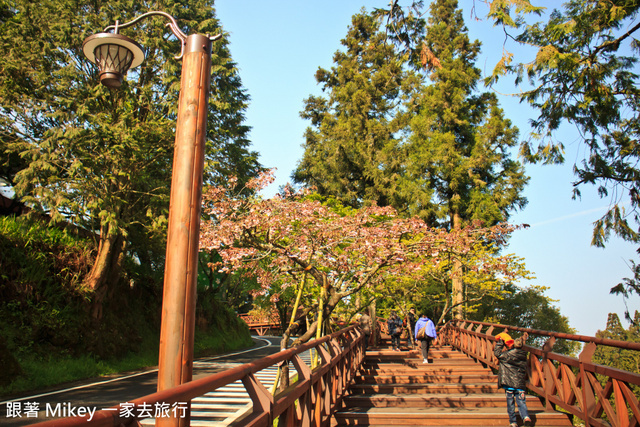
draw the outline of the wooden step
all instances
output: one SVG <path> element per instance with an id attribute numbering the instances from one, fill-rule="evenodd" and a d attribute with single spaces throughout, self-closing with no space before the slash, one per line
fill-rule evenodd
<path id="1" fill-rule="evenodd" d="M 423 364 L 423 357 L 416 357 L 400 353 L 393 355 L 367 356 L 363 362 L 363 364 L 407 364 L 411 365 L 418 364 Z M 475 364 L 482 366 L 480 363 L 469 357 L 448 357 L 441 355 L 435 355 L 430 353 L 428 359 L 431 362 L 437 362 L 441 364 L 451 363 L 452 364 Z"/>
<path id="2" fill-rule="evenodd" d="M 343 401 L 343 406 L 346 407 L 354 406 L 359 407 L 399 407 L 403 408 L 422 407 L 463 407 L 467 408 L 480 407 L 493 407 L 506 408 L 506 398 L 504 392 L 486 393 L 480 394 L 462 393 L 440 394 L 435 395 L 415 394 L 367 394 L 346 396 Z M 530 411 L 536 410 L 539 411 L 544 411 L 544 404 L 540 399 L 533 396 L 528 396 L 527 401 L 527 406 Z"/>
<path id="3" fill-rule="evenodd" d="M 509 426 L 505 393 L 497 387 L 497 377 L 491 369 L 461 352 L 443 346 L 429 350 L 430 363 L 423 364 L 420 351 L 412 350 L 400 352 L 382 348 L 368 349 L 364 362 L 347 391 L 340 409 L 332 417 L 332 426 L 396 426 L 400 425 L 465 427 L 490 426 Z M 529 412 L 536 426 L 569 427 L 571 423 L 567 415 L 559 412 L 548 411 L 538 397 L 528 396 L 527 401 Z"/>
<path id="4" fill-rule="evenodd" d="M 364 366 L 359 370 L 359 375 L 372 375 L 377 376 L 394 375 L 425 375 L 429 374 L 450 375 L 463 375 L 472 374 L 495 375 L 490 369 L 475 365 L 442 365 L 433 363 L 425 364 L 420 363 L 414 366 L 402 365 L 398 364 L 393 366 L 388 365 Z"/>
<path id="5" fill-rule="evenodd" d="M 422 361 L 399 363 L 385 363 L 381 362 L 365 363 L 361 368 L 362 374 L 375 373 L 379 374 L 388 373 L 407 373 L 411 372 L 415 373 L 430 372 L 446 372 L 453 373 L 461 369 L 461 372 L 469 372 L 474 371 L 479 372 L 492 373 L 492 371 L 475 362 L 469 362 L 465 361 L 455 362 L 448 361 L 444 362 L 436 359 L 427 364 L 422 363 Z"/>
<path id="6" fill-rule="evenodd" d="M 437 372 L 426 372 L 417 374 L 413 373 L 400 373 L 394 374 L 386 373 L 382 374 L 378 373 L 372 374 L 358 375 L 354 377 L 355 383 L 360 384 L 366 383 L 375 384 L 413 384 L 436 383 L 456 383 L 460 384 L 481 382 L 496 383 L 497 379 L 496 375 L 486 373 L 466 372 L 462 375 L 460 372 L 450 373 L 443 373 Z"/>
<path id="7" fill-rule="evenodd" d="M 380 361 L 403 360 L 410 361 L 410 360 L 422 362 L 422 356 L 419 352 L 405 351 L 395 351 L 397 352 L 389 353 L 371 354 L 367 353 L 364 361 Z M 475 361 L 471 358 L 464 354 L 436 353 L 429 352 L 429 360 L 468 360 Z"/>
<path id="8" fill-rule="evenodd" d="M 409 411 L 404 408 L 390 407 L 352 407 L 335 412 L 333 426 L 359 425 L 364 426 L 370 425 L 381 426 L 387 425 L 440 426 L 509 426 L 509 421 L 506 408 L 499 408 L 483 407 L 470 409 L 466 408 L 431 407 L 413 408 Z M 530 416 L 536 426 L 550 426 L 567 427 L 572 425 L 567 415 L 558 412 L 530 411 Z M 518 424 L 523 425 L 522 420 L 518 417 Z"/>
<path id="9" fill-rule="evenodd" d="M 379 347 L 369 347 L 366 352 L 367 355 L 388 354 L 402 354 L 411 353 L 417 356 L 421 355 L 421 351 L 420 347 L 412 347 L 408 346 L 402 347 L 399 352 L 394 350 L 390 347 L 386 347 L 383 346 Z M 449 354 L 453 356 L 469 357 L 463 353 L 451 348 L 447 346 L 431 346 L 428 354 Z"/>
<path id="10" fill-rule="evenodd" d="M 403 360 L 399 359 L 379 360 L 372 359 L 364 361 L 361 368 L 366 369 L 374 369 L 378 368 L 387 370 L 394 369 L 402 369 L 406 370 L 420 368 L 427 368 L 431 369 L 438 368 L 473 368 L 489 372 L 493 372 L 490 368 L 475 361 L 467 359 L 445 359 L 429 358 L 429 363 L 424 363 L 422 359 L 407 359 Z"/>
<path id="11" fill-rule="evenodd" d="M 456 384 L 448 383 L 440 383 L 438 384 L 384 384 L 380 385 L 374 384 L 352 384 L 349 388 L 350 394 L 370 394 L 374 393 L 389 394 L 403 393 L 414 394 L 438 394 L 461 393 L 496 393 L 500 390 L 496 383 L 492 384 L 482 383 Z"/>
<path id="12" fill-rule="evenodd" d="M 396 351 L 390 349 L 376 348 L 369 348 L 366 352 L 366 358 L 385 357 L 383 358 L 404 357 L 422 358 L 420 349 L 411 349 L 407 348 Z M 429 351 L 429 357 L 442 358 L 470 358 L 469 356 L 461 352 L 449 348 L 441 347 L 432 347 Z"/>

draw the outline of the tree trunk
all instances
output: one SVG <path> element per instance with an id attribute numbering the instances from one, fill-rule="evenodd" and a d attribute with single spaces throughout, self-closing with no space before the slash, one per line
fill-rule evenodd
<path id="1" fill-rule="evenodd" d="M 458 320 L 463 320 L 463 302 L 464 294 L 463 290 L 462 267 L 462 263 L 458 257 L 456 257 L 453 262 L 452 292 L 452 299 L 454 318 Z M 461 219 L 459 213 L 455 212 L 453 215 L 453 229 L 457 231 L 461 229 Z"/>
<path id="2" fill-rule="evenodd" d="M 103 302 L 111 289 L 117 284 L 120 278 L 122 269 L 122 260 L 126 241 L 122 235 L 110 233 L 108 228 L 102 228 L 96 259 L 89 273 L 84 280 L 84 284 L 89 288 L 93 290 L 92 305 L 91 311 L 93 319 L 101 319 Z"/>

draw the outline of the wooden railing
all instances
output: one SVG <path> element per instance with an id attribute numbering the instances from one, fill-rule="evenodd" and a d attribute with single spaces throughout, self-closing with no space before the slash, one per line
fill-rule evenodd
<path id="1" fill-rule="evenodd" d="M 496 341 L 494 335 L 505 329 L 548 338 L 541 349 L 525 345 L 524 349 L 530 352 L 529 363 L 529 390 L 543 398 L 548 408 L 562 410 L 582 420 L 586 426 L 607 427 L 640 427 L 640 408 L 638 396 L 634 394 L 631 386 L 640 386 L 640 374 L 625 371 L 593 363 L 592 357 L 598 344 L 640 352 L 640 343 L 636 343 L 508 326 L 481 322 L 452 321 L 439 330 L 439 339 L 493 368 L 497 368 L 498 362 L 493 353 Z M 585 346 L 577 359 L 552 352 L 556 339 L 564 339 L 582 342 Z"/>
<path id="2" fill-rule="evenodd" d="M 331 415 L 341 404 L 346 388 L 352 380 L 361 364 L 364 357 L 363 336 L 356 324 L 319 339 L 311 341 L 295 348 L 286 350 L 243 365 L 128 402 L 126 408 L 122 405 L 96 412 L 89 422 L 87 416 L 52 420 L 36 424 L 41 427 L 63 426 L 104 427 L 138 425 L 139 421 L 136 414 L 141 413 L 139 409 L 152 407 L 157 404 L 169 406 L 189 401 L 233 382 L 241 380 L 253 403 L 253 410 L 233 425 L 264 427 L 273 427 L 275 421 L 279 416 L 286 426 L 320 426 L 329 424 Z M 298 374 L 295 382 L 286 389 L 274 395 L 256 378 L 255 374 L 271 366 L 292 363 Z M 313 349 L 318 353 L 320 360 L 317 366 L 312 369 L 301 359 L 300 354 Z M 122 417 L 124 408 L 128 417 Z"/>
<path id="3" fill-rule="evenodd" d="M 330 425 L 332 413 L 340 406 L 347 388 L 356 374 L 364 358 L 363 334 L 355 324 L 328 336 L 225 371 L 131 401 L 126 403 L 126 417 L 123 405 L 96 412 L 88 422 L 88 416 L 53 420 L 37 424 L 40 426 L 101 426 L 138 425 L 137 410 L 160 404 L 169 406 L 186 402 L 239 380 L 243 383 L 253 403 L 251 411 L 232 425 L 272 427 L 277 419 L 287 426 L 321 426 Z M 448 344 L 496 370 L 499 364 L 493 353 L 496 341 L 495 335 L 505 329 L 547 339 L 542 348 L 525 345 L 524 349 L 530 352 L 528 389 L 543 398 L 547 408 L 561 410 L 583 421 L 586 426 L 607 427 L 640 427 L 640 404 L 631 387 L 640 386 L 640 374 L 592 363 L 592 357 L 598 344 L 640 352 L 640 343 L 634 343 L 471 321 L 453 321 L 438 329 L 437 345 Z M 297 370 L 297 379 L 287 389 L 272 395 L 254 374 L 271 366 L 290 363 Z M 552 352 L 556 339 L 567 339 L 583 343 L 584 347 L 578 359 Z M 315 366 L 308 366 L 299 355 L 308 350 L 317 351 L 321 361 Z"/>
<path id="4" fill-rule="evenodd" d="M 247 314 L 242 314 L 238 316 L 248 325 L 250 331 L 256 333 L 260 336 L 264 336 L 268 331 L 272 331 L 276 330 L 281 333 L 281 323 L 279 318 L 277 314 L 271 313 L 270 315 L 258 316 Z"/>

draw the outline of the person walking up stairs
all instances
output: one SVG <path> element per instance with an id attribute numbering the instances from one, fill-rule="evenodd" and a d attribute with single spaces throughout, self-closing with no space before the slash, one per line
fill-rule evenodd
<path id="1" fill-rule="evenodd" d="M 423 313 L 420 319 L 415 323 L 414 335 L 416 338 L 416 344 L 420 345 L 421 351 L 423 358 L 423 363 L 428 364 L 429 349 L 432 343 L 437 337 L 435 326 L 433 321 L 428 318 L 427 314 Z"/>

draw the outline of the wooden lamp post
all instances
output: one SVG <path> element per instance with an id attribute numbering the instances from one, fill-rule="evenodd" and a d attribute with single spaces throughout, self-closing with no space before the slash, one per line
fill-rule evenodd
<path id="1" fill-rule="evenodd" d="M 118 30 L 132 25 L 149 16 L 162 16 L 170 20 L 167 25 L 181 42 L 181 55 L 175 59 L 182 59 L 182 67 L 171 186 L 168 233 L 165 266 L 159 360 L 158 392 L 191 381 L 192 375 L 195 319 L 196 286 L 198 266 L 199 234 L 208 102 L 211 73 L 211 46 L 221 35 L 211 37 L 197 34 L 187 36 L 179 28 L 174 18 L 166 13 L 153 11 L 144 14 L 126 24 L 109 26 L 103 32 L 88 37 L 83 44 L 83 51 L 87 58 L 98 65 L 101 83 L 110 88 L 119 88 L 128 69 L 141 65 L 145 53 L 140 45 L 128 37 L 118 34 Z M 189 425 L 189 416 L 180 418 L 156 418 L 156 425 L 168 426 Z"/>

